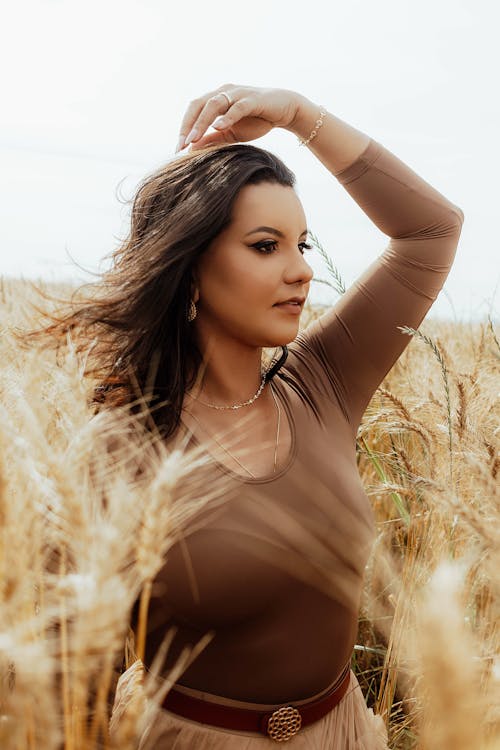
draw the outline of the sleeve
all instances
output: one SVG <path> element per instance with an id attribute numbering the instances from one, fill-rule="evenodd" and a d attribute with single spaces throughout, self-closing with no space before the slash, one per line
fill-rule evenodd
<path id="1" fill-rule="evenodd" d="M 306 367 L 307 372 L 319 371 L 329 392 L 333 392 L 353 429 L 357 430 L 363 414 L 376 389 L 412 339 L 398 330 L 399 325 L 418 328 L 444 284 L 454 259 L 464 217 L 463 211 L 448 200 L 378 142 L 371 139 L 363 153 L 351 165 L 335 176 L 375 225 L 390 238 L 387 248 L 361 275 L 334 306 L 297 335 L 301 361 L 314 358 Z"/>

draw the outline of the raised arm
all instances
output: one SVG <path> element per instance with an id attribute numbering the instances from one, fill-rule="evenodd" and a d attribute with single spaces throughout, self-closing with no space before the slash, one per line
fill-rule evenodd
<path id="1" fill-rule="evenodd" d="M 365 271 L 334 306 L 297 337 L 297 343 L 318 362 L 355 431 L 373 393 L 411 340 L 397 328 L 401 326 L 418 327 L 442 288 L 453 262 L 464 218 L 463 212 L 382 145 L 328 112 L 322 126 L 308 147 L 332 173 L 377 227 L 391 238 L 386 249 Z M 306 139 L 318 117 L 319 107 L 305 99 L 296 116 L 289 129 Z"/>
<path id="2" fill-rule="evenodd" d="M 340 182 L 377 227 L 391 238 L 385 252 L 375 260 L 335 306 L 296 338 L 289 348 L 293 354 L 285 364 L 289 370 L 295 366 L 313 387 L 325 387 L 339 402 L 354 431 L 375 389 L 408 344 L 410 338 L 398 330 L 398 326 L 418 327 L 443 285 L 453 261 L 464 217 L 462 211 L 426 182 L 388 150 L 365 134 L 328 112 L 308 147 Z M 320 107 L 296 92 L 285 89 L 270 89 L 226 84 L 191 102 L 182 121 L 178 149 L 190 143 L 199 149 L 214 144 L 253 140 L 262 136 L 274 127 L 281 127 L 304 139 L 308 138 L 320 114 Z M 211 123 L 217 132 L 205 134 Z"/>

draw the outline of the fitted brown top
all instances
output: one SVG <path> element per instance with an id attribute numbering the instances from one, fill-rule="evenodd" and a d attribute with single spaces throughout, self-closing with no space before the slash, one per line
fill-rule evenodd
<path id="1" fill-rule="evenodd" d="M 307 698 L 332 684 L 351 655 L 357 631 L 357 620 L 364 570 L 374 537 L 374 516 L 358 475 L 355 438 L 363 414 L 375 390 L 411 340 L 397 326 L 418 327 L 443 286 L 454 257 L 464 217 L 463 212 L 373 138 L 361 155 L 336 177 L 376 226 L 391 238 L 384 252 L 373 262 L 332 308 L 302 331 L 290 345 L 288 359 L 272 380 L 292 434 L 289 455 L 276 474 L 252 479 L 236 473 L 221 461 L 210 465 L 209 481 L 224 476 L 227 500 L 212 518 L 170 550 L 166 564 L 156 582 L 156 594 L 151 603 L 147 663 L 171 623 L 179 627 L 166 664 L 171 667 L 183 644 L 195 644 L 209 629 L 216 636 L 181 677 L 178 683 L 235 699 L 266 703 Z"/>

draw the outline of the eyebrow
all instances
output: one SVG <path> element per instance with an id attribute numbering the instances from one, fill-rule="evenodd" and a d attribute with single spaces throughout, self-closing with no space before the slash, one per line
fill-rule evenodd
<path id="1" fill-rule="evenodd" d="M 262 231 L 268 232 L 274 234 L 279 237 L 283 238 L 285 235 L 279 230 L 275 228 L 267 226 L 260 226 L 248 232 L 245 236 Z M 308 234 L 308 230 L 307 228 L 298 236 L 302 237 L 304 235 Z"/>

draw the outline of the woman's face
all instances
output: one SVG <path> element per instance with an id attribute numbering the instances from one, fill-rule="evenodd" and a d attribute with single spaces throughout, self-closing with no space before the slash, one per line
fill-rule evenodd
<path id="1" fill-rule="evenodd" d="M 304 256 L 311 251 L 306 248 L 306 218 L 301 204 L 293 188 L 273 183 L 262 183 L 255 185 L 247 185 L 241 189 L 234 203 L 232 223 L 219 234 L 200 258 L 197 268 L 197 292 L 194 297 L 197 302 L 198 315 L 195 324 L 204 335 L 230 336 L 250 346 L 271 347 L 292 342 L 298 332 L 301 307 L 290 309 L 276 304 L 292 297 L 306 298 L 313 273 Z"/>

